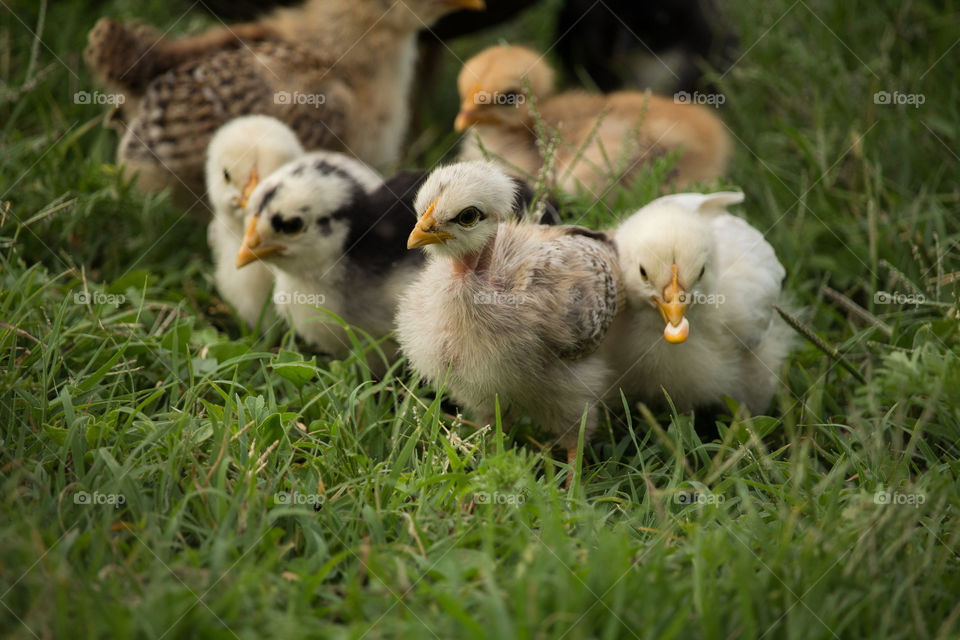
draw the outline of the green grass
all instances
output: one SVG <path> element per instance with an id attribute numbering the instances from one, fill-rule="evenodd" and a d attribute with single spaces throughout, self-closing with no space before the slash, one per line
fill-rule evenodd
<path id="1" fill-rule="evenodd" d="M 94 87 L 78 56 L 87 31 L 101 13 L 173 26 L 179 12 L 163 3 L 56 3 L 47 13 L 40 45 L 34 39 L 40 9 L 31 2 L 0 7 L 0 323 L 0 635 L 16 638 L 79 637 L 798 638 L 955 638 L 960 636 L 960 349 L 958 345 L 960 98 L 955 2 L 780 1 L 729 3 L 745 55 L 727 74 L 714 74 L 726 102 L 721 112 L 739 144 L 729 183 L 746 191 L 745 216 L 765 233 L 788 269 L 787 286 L 807 328 L 844 355 L 865 384 L 805 340 L 790 360 L 769 417 L 721 418 L 723 440 L 701 442 L 690 418 L 611 406 L 596 439 L 586 447 L 580 486 L 563 491 L 565 468 L 537 443 L 539 432 L 477 431 L 443 413 L 432 389 L 420 388 L 402 366 L 380 381 L 371 380 L 357 356 L 333 363 L 304 354 L 280 326 L 261 336 L 242 331 L 213 293 L 203 219 L 178 209 L 165 194 L 144 196 L 122 181 L 112 163 L 115 134 L 101 127 L 102 107 L 72 104 L 72 93 Z M 448 152 L 457 62 L 448 54 L 406 164 L 423 166 Z M 568 203 L 567 216 L 600 227 L 616 216 L 587 199 Z M 549 8 L 509 32 L 548 46 Z M 876 91 L 924 94 L 920 107 L 874 104 Z M 625 209 L 653 193 L 652 179 L 617 200 Z M 922 304 L 881 304 L 877 291 L 925 297 Z M 210 19 L 191 13 L 173 32 L 200 30 Z M 453 47 L 461 58 L 497 36 L 490 34 Z M 858 313 L 824 292 L 826 284 L 867 311 Z M 123 504 L 77 504 L 81 491 L 105 501 Z"/>

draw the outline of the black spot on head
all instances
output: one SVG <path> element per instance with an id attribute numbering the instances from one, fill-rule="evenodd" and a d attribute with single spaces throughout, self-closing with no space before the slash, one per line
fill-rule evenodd
<path id="1" fill-rule="evenodd" d="M 332 222 L 330 216 L 325 216 L 317 219 L 317 225 L 322 235 L 329 236 L 332 232 Z"/>
<path id="2" fill-rule="evenodd" d="M 271 218 L 271 225 L 276 232 L 280 233 L 291 234 L 296 233 L 302 230 L 304 225 L 302 217 L 296 216 L 289 219 L 286 219 L 279 214 L 274 214 Z"/>
<path id="3" fill-rule="evenodd" d="M 264 195 L 257 210 L 256 215 L 258 215 L 264 211 L 267 207 L 272 199 L 276 196 L 280 185 L 278 184 L 267 191 Z"/>

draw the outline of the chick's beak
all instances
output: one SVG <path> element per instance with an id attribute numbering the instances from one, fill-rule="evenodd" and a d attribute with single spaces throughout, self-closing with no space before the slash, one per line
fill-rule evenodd
<path id="1" fill-rule="evenodd" d="M 453 238 L 453 235 L 443 231 L 439 231 L 433 214 L 434 208 L 438 200 L 434 200 L 417 223 L 408 238 L 407 246 L 408 250 L 433 244 L 442 243 L 449 239 Z"/>
<path id="2" fill-rule="evenodd" d="M 463 101 L 460 107 L 460 110 L 455 120 L 454 126 L 455 132 L 462 132 L 467 128 L 475 124 L 490 123 L 495 123 L 496 119 L 489 109 L 485 111 L 478 107 L 483 104 L 476 101 L 475 97 L 478 91 L 474 91 L 472 95 Z"/>
<path id="3" fill-rule="evenodd" d="M 250 197 L 257 185 L 259 181 L 258 173 L 256 167 L 253 167 L 248 181 L 241 193 L 241 197 L 239 203 L 240 207 L 245 209 Z"/>
<path id="4" fill-rule="evenodd" d="M 239 269 L 257 260 L 281 253 L 286 248 L 282 245 L 276 244 L 263 244 L 259 233 L 256 228 L 259 217 L 253 216 L 249 224 L 241 247 L 238 252 L 236 260 L 236 267 Z"/>
<path id="5" fill-rule="evenodd" d="M 462 9 L 481 11 L 487 9 L 484 0 L 442 0 L 443 4 Z"/>
<path id="6" fill-rule="evenodd" d="M 678 273 L 677 264 L 672 264 L 673 276 L 671 282 L 664 288 L 662 298 L 655 296 L 653 300 L 661 314 L 666 324 L 664 335 L 667 341 L 675 344 L 684 342 L 687 338 L 689 333 L 689 321 L 683 316 L 689 303 L 686 299 L 686 293 L 678 282 Z"/>

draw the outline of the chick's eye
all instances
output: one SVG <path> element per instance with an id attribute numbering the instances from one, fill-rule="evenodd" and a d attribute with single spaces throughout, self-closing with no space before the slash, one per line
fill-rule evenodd
<path id="1" fill-rule="evenodd" d="M 226 169 L 223 170 L 223 175 L 224 181 L 228 183 L 231 181 L 231 177 L 229 171 Z"/>
<path id="2" fill-rule="evenodd" d="M 456 223 L 463 227 L 470 227 L 475 225 L 484 217 L 480 210 L 475 207 L 468 207 L 460 212 L 455 219 Z"/>
<path id="3" fill-rule="evenodd" d="M 703 278 L 702 277 L 704 276 L 705 272 L 705 264 L 701 269 L 699 274 L 698 276 L 698 280 Z"/>
<path id="4" fill-rule="evenodd" d="M 640 273 L 641 277 L 645 280 L 649 279 L 648 278 L 647 272 L 643 266 L 640 266 Z"/>

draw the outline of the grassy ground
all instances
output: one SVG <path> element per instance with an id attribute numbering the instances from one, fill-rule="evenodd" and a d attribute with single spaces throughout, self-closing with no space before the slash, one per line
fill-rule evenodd
<path id="1" fill-rule="evenodd" d="M 143 196 L 121 181 L 111 163 L 115 135 L 101 127 L 103 107 L 73 103 L 74 92 L 95 89 L 78 56 L 87 30 L 102 13 L 173 26 L 180 12 L 162 2 L 56 2 L 41 25 L 38 2 L 0 6 L 0 287 L 0 634 L 14 638 L 87 637 L 860 638 L 960 637 L 960 523 L 960 349 L 958 345 L 960 105 L 956 2 L 785 1 L 728 3 L 742 38 L 742 59 L 715 79 L 726 101 L 721 112 L 739 144 L 729 183 L 746 190 L 745 215 L 765 233 L 789 271 L 786 284 L 815 333 L 842 352 L 863 381 L 805 342 L 788 363 L 770 416 L 722 420 L 723 441 L 700 442 L 689 417 L 611 408 L 597 439 L 586 447 L 581 483 L 570 493 L 561 489 L 563 470 L 534 440 L 539 433 L 479 432 L 448 417 L 405 371 L 371 382 L 356 359 L 328 362 L 304 355 L 279 327 L 262 337 L 242 332 L 212 292 L 203 221 L 176 208 L 166 195 Z M 447 84 L 411 148 L 410 166 L 439 159 L 449 148 L 455 89 Z M 569 217 L 610 225 L 616 215 L 584 199 L 568 208 Z M 877 103 L 879 91 L 923 96 L 923 105 Z M 193 13 L 174 25 L 174 33 L 200 29 L 209 19 Z M 526 19 L 544 43 L 549 9 Z M 826 284 L 864 309 L 830 298 Z M 640 205 L 646 185 L 621 203 Z M 481 43 L 476 39 L 455 48 L 463 56 Z M 457 67 L 451 56 L 442 72 L 448 79 Z"/>

